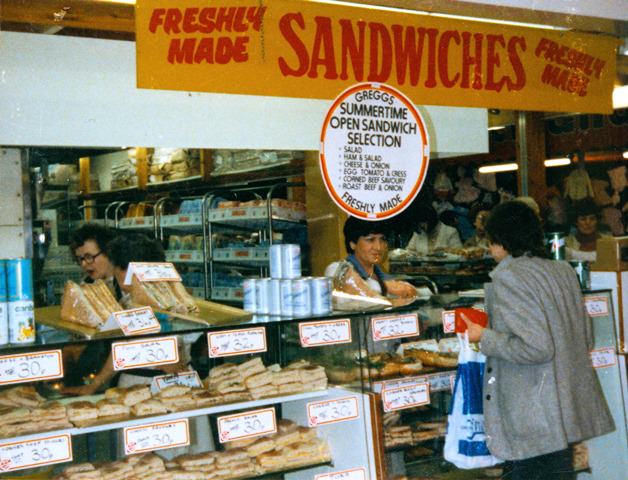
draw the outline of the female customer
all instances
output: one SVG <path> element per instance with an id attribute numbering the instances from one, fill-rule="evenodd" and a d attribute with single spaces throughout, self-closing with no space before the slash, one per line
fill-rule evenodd
<path id="1" fill-rule="evenodd" d="M 567 260 L 588 261 L 594 262 L 596 259 L 597 240 L 603 237 L 598 230 L 600 215 L 599 210 L 593 199 L 587 198 L 574 203 L 573 209 L 575 220 L 576 233 L 568 235 L 565 241 Z"/>
<path id="2" fill-rule="evenodd" d="M 408 283 L 390 279 L 379 266 L 387 252 L 386 224 L 382 222 L 368 221 L 349 216 L 343 228 L 346 250 L 349 255 L 346 259 L 369 289 L 365 293 L 376 294 L 384 296 L 389 295 L 400 297 L 416 297 L 416 289 Z M 326 268 L 325 275 L 333 278 L 341 262 L 334 262 Z"/>
<path id="3" fill-rule="evenodd" d="M 614 424 L 589 357 L 592 341 L 590 320 L 586 314 L 576 274 L 568 263 L 546 259 L 540 220 L 530 208 L 521 202 L 511 201 L 499 205 L 492 210 L 486 226 L 491 254 L 498 264 L 491 274 L 492 283 L 485 286 L 486 306 L 491 327 L 483 328 L 463 317 L 467 323 L 470 342 L 480 342 L 480 349 L 487 357 L 484 379 L 484 417 L 488 448 L 493 455 L 507 461 L 504 478 L 515 480 L 574 479 L 570 444 L 612 432 Z"/>

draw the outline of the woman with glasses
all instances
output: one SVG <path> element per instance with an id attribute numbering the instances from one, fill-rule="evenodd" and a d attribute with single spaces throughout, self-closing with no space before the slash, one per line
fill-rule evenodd
<path id="1" fill-rule="evenodd" d="M 91 283 L 99 279 L 101 279 L 109 283 L 113 280 L 114 268 L 106 254 L 106 250 L 107 246 L 116 236 L 115 232 L 108 228 L 97 224 L 86 223 L 72 233 L 69 246 L 72 254 L 87 276 L 83 282 Z"/>
<path id="2" fill-rule="evenodd" d="M 388 229 L 385 222 L 363 220 L 350 216 L 345 223 L 343 230 L 345 241 L 345 245 L 348 255 L 346 260 L 363 281 L 370 291 L 364 292 L 383 296 L 390 295 L 401 297 L 416 297 L 416 289 L 408 283 L 390 279 L 383 271 L 380 266 L 384 258 L 388 248 L 386 233 Z M 331 277 L 335 276 L 341 262 L 334 262 L 326 268 L 325 275 Z"/>

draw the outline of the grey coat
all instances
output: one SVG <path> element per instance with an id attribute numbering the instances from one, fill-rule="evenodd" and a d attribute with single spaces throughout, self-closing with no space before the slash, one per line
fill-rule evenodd
<path id="1" fill-rule="evenodd" d="M 575 272 L 568 263 L 532 257 L 508 257 L 502 260 L 491 274 L 492 283 L 486 285 L 486 306 L 491 326 L 483 332 L 480 349 L 487 357 L 484 379 L 484 413 L 488 447 L 492 454 L 504 460 L 519 460 L 549 453 L 567 448 L 568 444 L 599 436 L 614 430 L 614 424 L 589 357 L 592 341 L 591 322 L 585 311 L 583 300 Z"/>

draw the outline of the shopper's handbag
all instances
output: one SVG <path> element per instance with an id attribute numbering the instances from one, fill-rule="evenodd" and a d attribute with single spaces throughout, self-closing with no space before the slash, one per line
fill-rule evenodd
<path id="1" fill-rule="evenodd" d="M 448 416 L 448 424 L 444 450 L 444 458 L 459 468 L 466 469 L 489 467 L 502 462 L 490 454 L 486 442 L 483 413 L 482 394 L 485 357 L 482 353 L 473 349 L 468 340 L 467 332 L 458 334 L 460 345 L 460 353 L 450 412 Z"/>

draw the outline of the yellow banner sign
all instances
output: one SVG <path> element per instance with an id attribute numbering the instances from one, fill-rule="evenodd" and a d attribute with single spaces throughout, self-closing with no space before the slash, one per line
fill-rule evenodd
<path id="1" fill-rule="evenodd" d="M 398 88 L 417 104 L 551 111 L 572 111 L 594 113 L 612 112 L 612 96 L 617 38 L 460 20 L 413 13 L 293 0 L 139 0 L 136 5 L 137 87 L 144 88 L 322 99 L 331 99 L 348 86 L 360 82 L 382 82 Z"/>

